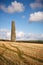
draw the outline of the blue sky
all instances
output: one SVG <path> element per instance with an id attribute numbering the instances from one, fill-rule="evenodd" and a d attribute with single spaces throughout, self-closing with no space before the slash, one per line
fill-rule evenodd
<path id="1" fill-rule="evenodd" d="M 9 39 L 11 36 L 11 23 L 13 19 L 15 21 L 16 31 L 16 35 L 17 39 L 24 39 L 22 40 L 27 39 L 25 40 L 29 39 L 27 40 L 34 40 L 32 39 L 39 40 L 43 40 L 43 0 L 0 0 L 0 36 L 1 34 L 0 38 L 2 38 L 7 39 L 5 38 Z"/>

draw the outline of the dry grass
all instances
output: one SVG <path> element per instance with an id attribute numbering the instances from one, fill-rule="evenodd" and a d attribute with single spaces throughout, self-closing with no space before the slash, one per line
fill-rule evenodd
<path id="1" fill-rule="evenodd" d="M 21 43 L 15 42 L 1 41 L 0 42 L 0 65 L 43 65 L 43 44 L 39 44 L 31 43 L 22 43 L 24 42 Z"/>

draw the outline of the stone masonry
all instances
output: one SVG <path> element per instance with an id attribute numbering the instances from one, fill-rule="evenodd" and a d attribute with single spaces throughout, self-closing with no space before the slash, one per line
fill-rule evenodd
<path id="1" fill-rule="evenodd" d="M 12 21 L 11 33 L 11 41 L 15 42 L 16 40 L 16 36 L 15 27 L 15 23 L 16 22 Z"/>

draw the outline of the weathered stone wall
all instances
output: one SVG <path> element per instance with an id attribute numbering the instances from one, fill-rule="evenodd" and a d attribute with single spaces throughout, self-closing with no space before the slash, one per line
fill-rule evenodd
<path id="1" fill-rule="evenodd" d="M 16 22 L 12 21 L 11 33 L 11 41 L 15 42 L 16 40 L 16 36 L 15 27 L 15 23 Z"/>

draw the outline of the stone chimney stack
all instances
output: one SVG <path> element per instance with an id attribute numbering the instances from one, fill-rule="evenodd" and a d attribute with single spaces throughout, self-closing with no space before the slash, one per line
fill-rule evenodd
<path id="1" fill-rule="evenodd" d="M 16 40 L 16 36 L 15 27 L 15 23 L 16 22 L 12 21 L 11 33 L 11 41 L 15 42 Z"/>

